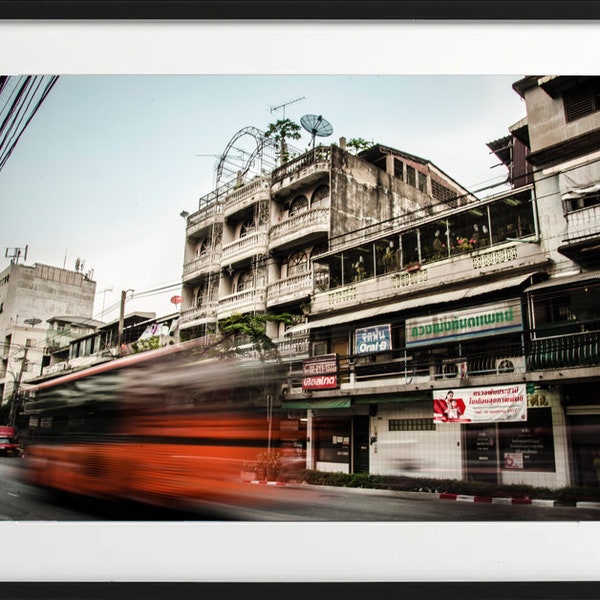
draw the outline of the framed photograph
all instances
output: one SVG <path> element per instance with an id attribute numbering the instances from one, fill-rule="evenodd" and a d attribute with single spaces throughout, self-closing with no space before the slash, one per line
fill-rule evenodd
<path id="1" fill-rule="evenodd" d="M 355 592 L 409 598 L 430 594 L 453 598 L 597 598 L 600 409 L 593 393 L 598 363 L 597 261 L 592 242 L 598 234 L 595 158 L 598 145 L 597 9 L 591 2 L 247 2 L 0 2 L 0 335 L 3 342 L 0 416 L 11 451 L 18 445 L 22 456 L 3 457 L 2 533 L 12 549 L 4 559 L 0 598 L 66 598 L 218 594 L 302 597 Z M 251 347 L 265 361 L 285 364 L 286 382 L 276 389 L 258 388 L 254 372 L 216 369 L 200 380 L 172 367 L 172 357 Z M 250 421 L 220 421 L 206 408 L 218 393 L 224 405 L 256 409 Z M 544 138 L 552 112 L 567 97 L 560 143 Z M 194 510 L 176 504 L 194 486 Z M 463 404 L 450 407 L 449 389 Z M 235 501 L 218 492 L 236 489 Z M 93 499 L 82 509 L 74 497 Z M 303 386 L 303 365 L 313 368 Z"/>

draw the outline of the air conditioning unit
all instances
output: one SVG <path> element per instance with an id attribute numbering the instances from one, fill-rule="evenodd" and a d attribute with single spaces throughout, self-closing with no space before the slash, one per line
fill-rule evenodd
<path id="1" fill-rule="evenodd" d="M 448 359 L 443 361 L 442 366 L 442 375 L 443 379 L 455 379 L 467 377 L 468 369 L 467 361 L 463 359 Z"/>
<path id="2" fill-rule="evenodd" d="M 500 358 L 496 359 L 496 374 L 509 373 L 525 373 L 525 359 L 521 356 L 516 357 Z"/>

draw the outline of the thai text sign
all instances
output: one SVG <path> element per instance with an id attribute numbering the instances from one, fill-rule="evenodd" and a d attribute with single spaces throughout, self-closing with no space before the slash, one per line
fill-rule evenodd
<path id="1" fill-rule="evenodd" d="M 431 316 L 406 319 L 406 347 L 443 342 L 454 341 L 488 335 L 501 334 L 521 331 L 523 326 L 521 306 L 519 298 L 499 303 L 490 304 L 468 309 L 438 314 Z"/>
<path id="2" fill-rule="evenodd" d="M 390 324 L 382 325 L 363 328 L 355 330 L 355 354 L 362 354 L 374 352 L 386 351 L 392 349 L 391 338 L 391 328 Z"/>
<path id="3" fill-rule="evenodd" d="M 527 399 L 526 384 L 517 384 L 513 385 L 473 388 L 459 388 L 455 390 L 438 390 L 433 392 L 433 399 L 434 423 L 450 422 L 474 423 L 527 421 Z"/>
<path id="4" fill-rule="evenodd" d="M 305 360 L 303 362 L 303 372 L 302 389 L 307 390 L 330 389 L 338 387 L 338 367 L 337 354 L 329 354 Z"/>

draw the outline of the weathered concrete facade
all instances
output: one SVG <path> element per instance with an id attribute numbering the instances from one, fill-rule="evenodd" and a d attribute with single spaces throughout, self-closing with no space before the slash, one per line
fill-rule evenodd
<path id="1" fill-rule="evenodd" d="M 31 266 L 12 263 L 0 275 L 0 343 L 2 360 L 0 370 L 0 397 L 5 401 L 12 393 L 18 379 L 23 382 L 40 374 L 42 366 L 42 358 L 47 341 L 48 320 L 58 315 L 71 315 L 84 319 L 91 319 L 96 288 L 96 282 L 92 280 L 82 273 L 40 264 Z M 26 352 L 26 363 L 22 362 Z"/>

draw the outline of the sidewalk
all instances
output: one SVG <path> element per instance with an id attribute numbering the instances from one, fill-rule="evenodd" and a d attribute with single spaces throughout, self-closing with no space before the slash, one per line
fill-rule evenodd
<path id="1" fill-rule="evenodd" d="M 305 483 L 279 482 L 268 482 L 252 481 L 251 484 L 274 485 L 292 487 L 300 487 L 309 486 L 326 489 L 342 489 L 348 492 L 386 495 L 409 499 L 438 500 L 509 505 L 529 505 L 547 507 L 572 507 L 590 509 L 600 509 L 600 502 L 584 501 L 570 502 L 564 502 L 548 499 L 518 498 L 475 496 L 447 493 L 389 490 L 383 489 L 318 485 Z"/>

